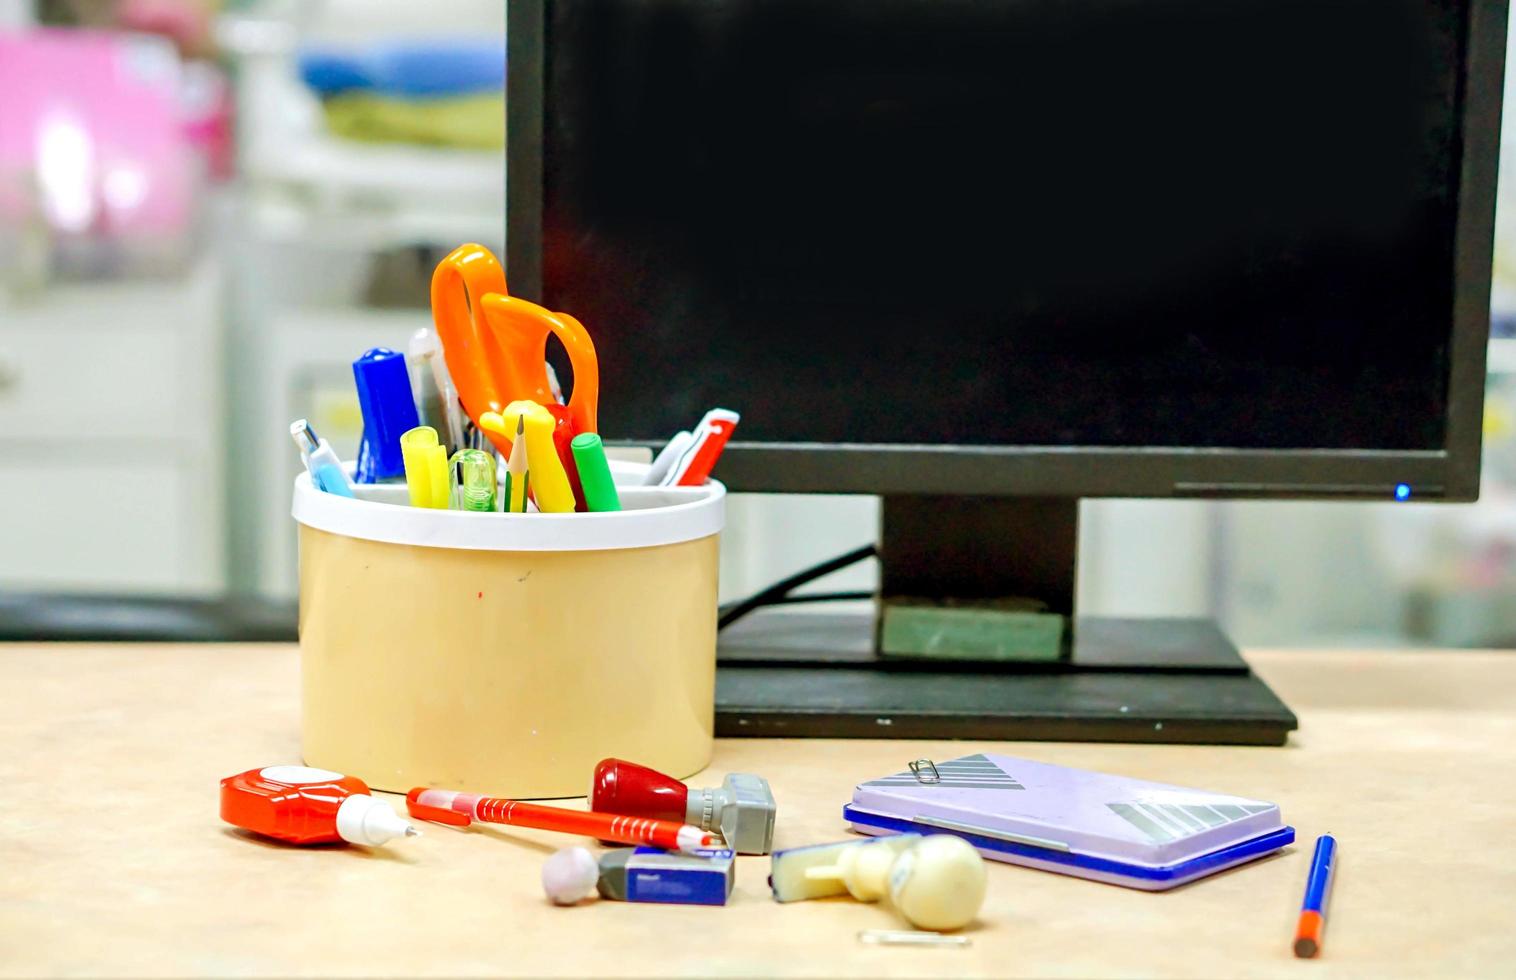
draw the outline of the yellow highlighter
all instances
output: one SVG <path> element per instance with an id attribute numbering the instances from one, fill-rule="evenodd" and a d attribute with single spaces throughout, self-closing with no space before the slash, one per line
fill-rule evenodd
<path id="1" fill-rule="evenodd" d="M 451 492 L 446 447 L 440 444 L 436 430 L 429 426 L 418 426 L 405 432 L 400 439 L 406 479 L 412 506 L 447 510 L 451 499 Z"/>
<path id="2" fill-rule="evenodd" d="M 503 413 L 484 412 L 479 416 L 479 425 L 489 432 L 514 440 L 519 424 L 524 430 L 531 489 L 539 510 L 546 513 L 567 513 L 575 511 L 575 499 L 566 473 L 556 451 L 553 436 L 557 422 L 547 410 L 534 401 L 520 400 L 509 404 Z"/>

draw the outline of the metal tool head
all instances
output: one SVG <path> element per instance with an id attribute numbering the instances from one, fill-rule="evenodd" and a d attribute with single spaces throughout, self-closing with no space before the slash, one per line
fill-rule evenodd
<path id="1" fill-rule="evenodd" d="M 741 854 L 767 854 L 771 852 L 776 809 L 776 804 L 771 788 L 764 778 L 751 774 L 735 773 L 726 775 L 720 788 L 691 790 L 691 798 L 698 796 L 703 816 L 702 829 L 719 829 L 730 848 Z"/>

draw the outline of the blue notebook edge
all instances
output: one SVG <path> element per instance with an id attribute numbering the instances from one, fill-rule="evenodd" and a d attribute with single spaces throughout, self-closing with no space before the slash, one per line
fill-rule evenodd
<path id="1" fill-rule="evenodd" d="M 1152 885 L 1173 887 L 1217 871 L 1270 854 L 1294 842 L 1296 834 L 1293 826 L 1284 826 L 1266 833 L 1175 864 L 1160 866 L 1144 866 L 1068 851 L 1040 847 L 914 822 L 869 811 L 847 804 L 843 805 L 843 819 L 855 827 L 866 827 L 898 833 L 949 834 L 965 839 L 977 849 L 995 855 L 1023 858 L 1067 868 L 1131 879 Z"/>

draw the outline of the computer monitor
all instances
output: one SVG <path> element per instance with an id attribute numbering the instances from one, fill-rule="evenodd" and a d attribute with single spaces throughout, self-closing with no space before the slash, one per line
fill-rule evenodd
<path id="1" fill-rule="evenodd" d="M 598 339 L 605 438 L 656 445 L 716 404 L 744 413 L 717 474 L 734 490 L 873 493 L 883 496 L 882 594 L 974 601 L 1023 596 L 1072 616 L 1077 499 L 1102 496 L 1472 500 L 1477 490 L 1506 7 L 1500 0 L 1250 0 L 1221 4 L 1199 0 L 513 0 L 509 12 L 507 271 L 513 292 L 577 315 Z"/>

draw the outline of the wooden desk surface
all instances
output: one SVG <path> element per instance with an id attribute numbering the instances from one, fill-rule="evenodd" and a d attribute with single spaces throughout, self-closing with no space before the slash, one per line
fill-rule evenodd
<path id="1" fill-rule="evenodd" d="M 765 774 L 780 801 L 777 844 L 788 846 L 844 839 L 839 810 L 857 780 L 903 767 L 905 760 L 992 750 L 1279 801 L 1301 840 L 1279 856 L 1164 894 L 1151 894 L 992 863 L 988 901 L 970 949 L 864 948 L 854 937 L 860 929 L 898 927 L 891 910 L 840 899 L 780 906 L 767 896 L 767 858 L 740 858 L 736 891 L 725 909 L 598 902 L 566 910 L 545 904 L 537 880 L 542 859 L 571 838 L 530 831 L 429 829 L 421 839 L 370 852 L 355 848 L 289 849 L 245 837 L 217 820 L 217 779 L 254 766 L 299 762 L 296 651 L 284 646 L 0 646 L 0 745 L 0 975 L 676 975 L 1315 976 L 1510 976 L 1516 964 L 1516 653 L 1254 653 L 1250 659 L 1301 717 L 1302 727 L 1285 749 L 1080 744 L 733 740 L 719 743 L 709 782 L 732 770 Z M 1289 946 L 1313 837 L 1328 830 L 1339 836 L 1341 861 L 1323 959 L 1308 964 L 1293 960 Z"/>

